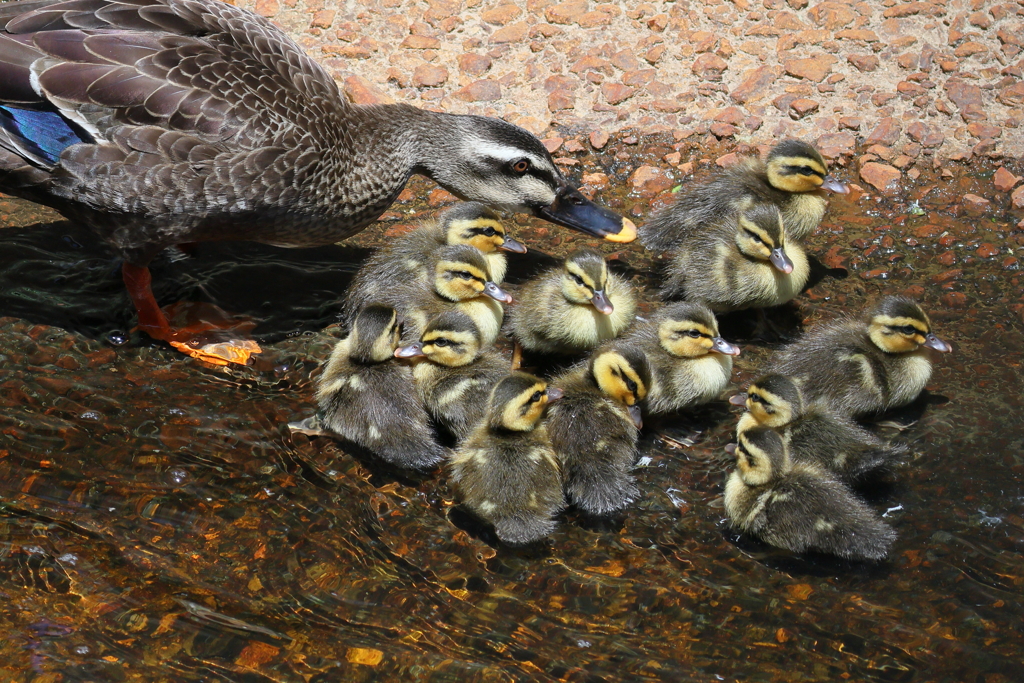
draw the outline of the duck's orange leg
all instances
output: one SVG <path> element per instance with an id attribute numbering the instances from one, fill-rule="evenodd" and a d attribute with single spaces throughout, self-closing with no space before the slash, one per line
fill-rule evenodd
<path id="1" fill-rule="evenodd" d="M 152 278 L 148 268 L 135 266 L 124 262 L 122 269 L 123 278 L 138 315 L 138 328 L 153 338 L 168 342 L 178 350 L 198 359 L 218 365 L 226 365 L 230 363 L 247 364 L 251 355 L 262 351 L 255 341 L 243 337 L 256 326 L 253 321 L 234 318 L 212 304 L 175 304 L 167 308 L 174 326 L 154 299 L 151 286 Z"/>

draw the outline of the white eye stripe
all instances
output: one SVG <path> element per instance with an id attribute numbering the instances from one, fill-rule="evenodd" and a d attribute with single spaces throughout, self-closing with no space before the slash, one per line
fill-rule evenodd
<path id="1" fill-rule="evenodd" d="M 492 141 L 486 141 L 478 138 L 468 141 L 475 156 L 488 157 L 502 163 L 509 163 L 524 158 L 528 159 L 534 167 L 551 167 L 546 159 L 540 158 L 518 147 L 497 144 Z"/>

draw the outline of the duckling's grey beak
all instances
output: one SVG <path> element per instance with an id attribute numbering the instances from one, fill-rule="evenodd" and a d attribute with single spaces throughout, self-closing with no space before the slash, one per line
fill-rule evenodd
<path id="1" fill-rule="evenodd" d="M 773 266 L 783 273 L 788 274 L 792 273 L 794 267 L 792 262 L 786 254 L 783 247 L 779 247 L 772 250 L 769 259 Z"/>
<path id="2" fill-rule="evenodd" d="M 839 194 L 846 194 L 850 192 L 850 188 L 846 185 L 831 175 L 827 175 L 824 179 L 822 186 L 822 188 L 831 192 Z"/>
<path id="3" fill-rule="evenodd" d="M 506 236 L 502 244 L 498 248 L 501 250 L 515 253 L 522 254 L 527 252 L 527 247 L 522 243 L 512 238 Z"/>
<path id="4" fill-rule="evenodd" d="M 728 342 L 720 337 L 713 337 L 712 340 L 713 344 L 710 351 L 726 355 L 735 356 L 740 355 L 741 351 L 739 347 Z"/>
<path id="5" fill-rule="evenodd" d="M 733 395 L 729 399 L 729 404 L 737 406 L 745 406 L 747 399 L 748 395 L 745 393 L 741 393 Z"/>
<path id="6" fill-rule="evenodd" d="M 614 312 L 614 306 L 608 299 L 604 291 L 602 290 L 596 290 L 591 300 L 592 305 L 602 314 L 609 315 Z"/>
<path id="7" fill-rule="evenodd" d="M 549 387 L 545 391 L 549 403 L 556 401 L 560 399 L 564 396 L 564 392 L 562 389 L 555 387 Z"/>
<path id="8" fill-rule="evenodd" d="M 410 358 L 420 356 L 425 356 L 422 343 L 420 342 L 416 342 L 408 346 L 398 348 L 394 352 L 394 356 L 398 358 Z"/>
<path id="9" fill-rule="evenodd" d="M 637 235 L 636 227 L 631 221 L 591 202 L 576 190 L 566 185 L 558 193 L 554 202 L 546 206 L 534 207 L 535 215 L 551 222 L 611 241 L 624 243 L 633 241 Z"/>
<path id="10" fill-rule="evenodd" d="M 728 443 L 724 448 L 726 452 L 730 455 L 735 455 L 737 448 L 737 443 Z"/>
<path id="11" fill-rule="evenodd" d="M 932 333 L 928 333 L 925 338 L 924 346 L 935 350 L 942 353 L 947 353 L 952 351 L 952 347 Z"/>
<path id="12" fill-rule="evenodd" d="M 483 293 L 496 300 L 503 303 L 512 303 L 512 296 L 499 287 L 495 283 L 488 281 L 485 285 Z"/>
<path id="13" fill-rule="evenodd" d="M 628 406 L 628 412 L 630 417 L 637 428 L 641 429 L 643 425 L 642 414 L 642 408 L 637 404 Z"/>

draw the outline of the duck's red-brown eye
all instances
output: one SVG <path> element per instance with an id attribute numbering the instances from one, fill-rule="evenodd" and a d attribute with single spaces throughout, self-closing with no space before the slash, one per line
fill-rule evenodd
<path id="1" fill-rule="evenodd" d="M 518 174 L 524 174 L 529 170 L 530 166 L 530 162 L 526 159 L 521 159 L 512 163 L 511 166 L 512 171 Z"/>

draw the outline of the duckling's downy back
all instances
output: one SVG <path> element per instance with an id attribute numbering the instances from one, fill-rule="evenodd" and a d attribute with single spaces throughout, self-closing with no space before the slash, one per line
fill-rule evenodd
<path id="1" fill-rule="evenodd" d="M 517 372 L 500 381 L 491 392 L 486 416 L 457 450 L 450 461 L 452 476 L 461 498 L 474 513 L 493 525 L 499 538 L 508 543 L 520 544 L 540 540 L 555 529 L 553 517 L 563 505 L 561 468 L 550 443 L 546 427 L 541 420 L 549 402 L 560 396 L 559 392 L 537 377 Z"/>

